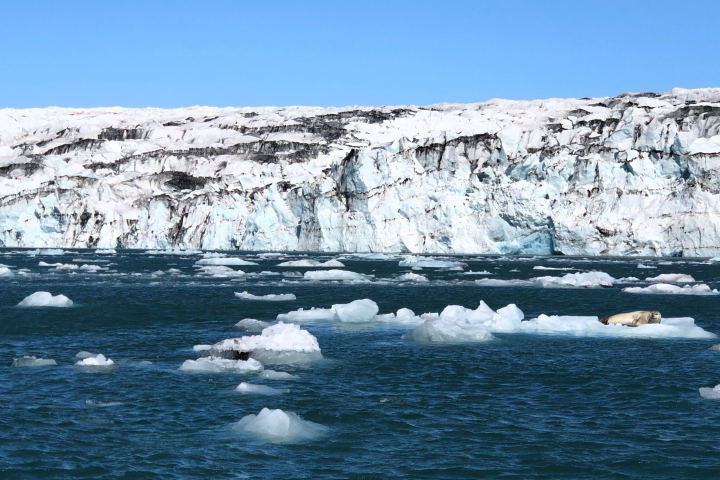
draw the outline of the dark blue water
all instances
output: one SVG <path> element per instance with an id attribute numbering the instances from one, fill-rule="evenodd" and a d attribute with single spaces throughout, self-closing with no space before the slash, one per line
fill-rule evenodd
<path id="1" fill-rule="evenodd" d="M 496 334 L 498 341 L 459 345 L 424 345 L 401 340 L 407 328 L 373 325 L 351 328 L 322 324 L 303 326 L 318 338 L 325 359 L 304 367 L 271 367 L 297 375 L 294 381 L 261 380 L 249 375 L 187 373 L 177 370 L 184 360 L 197 358 L 191 347 L 239 335 L 232 325 L 244 317 L 267 320 L 295 308 L 324 307 L 365 297 L 375 300 L 384 314 L 407 306 L 417 313 L 436 312 L 453 303 L 475 308 L 481 299 L 495 309 L 514 302 L 527 314 L 604 315 L 630 310 L 657 309 L 666 317 L 691 316 L 705 330 L 720 334 L 720 296 L 629 295 L 617 289 L 480 288 L 456 272 L 422 270 L 432 281 L 415 286 L 382 281 L 409 270 L 392 261 L 343 260 L 349 270 L 376 275 L 374 282 L 360 285 L 313 283 L 262 275 L 242 281 L 198 277 L 193 266 L 198 257 L 152 256 L 127 251 L 110 257 L 75 251 L 61 257 L 1 255 L 0 263 L 30 270 L 29 274 L 0 279 L 0 478 L 363 478 L 720 478 L 720 402 L 701 399 L 697 388 L 720 384 L 720 353 L 707 350 L 716 340 L 596 338 L 529 334 Z M 604 271 L 617 278 L 654 276 L 660 273 L 687 273 L 717 289 L 720 278 L 718 267 L 676 258 L 670 266 L 647 260 L 656 270 L 637 270 L 637 260 L 525 259 L 464 258 L 470 270 L 490 270 L 495 278 L 521 278 L 568 273 L 531 270 L 534 265 L 567 266 Z M 246 415 L 258 413 L 263 407 L 279 408 L 331 428 L 325 438 L 293 444 L 266 443 L 234 432 L 230 426 Z M 69 296 L 76 306 L 63 309 L 13 307 L 26 296 L 41 289 Z M 102 353 L 119 363 L 118 368 L 91 373 L 73 366 L 80 349 Z M 107 259 L 110 271 L 88 274 L 71 271 L 54 272 L 37 264 Z M 291 390 L 278 397 L 241 395 L 233 391 L 242 380 Z M 299 300 L 288 303 L 250 302 L 236 299 L 232 293 L 245 290 L 255 294 L 295 293 Z M 12 361 L 23 354 L 56 359 L 57 367 L 12 368 Z M 243 255 L 262 264 L 256 267 L 241 267 L 245 272 L 288 271 L 274 266 L 280 262 Z M 183 275 L 152 277 L 151 271 L 179 268 Z"/>

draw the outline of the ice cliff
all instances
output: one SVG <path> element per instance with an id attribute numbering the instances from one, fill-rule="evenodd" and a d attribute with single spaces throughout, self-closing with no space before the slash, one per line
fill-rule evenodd
<path id="1" fill-rule="evenodd" d="M 178 248 L 377 252 L 578 254 L 583 255 L 659 255 L 720 256 L 720 89 L 674 90 L 661 94 L 624 94 L 614 98 L 555 99 L 532 101 L 495 100 L 476 104 L 442 104 L 425 107 L 271 108 L 241 108 L 125 109 L 121 108 L 0 110 L 0 247 Z"/>

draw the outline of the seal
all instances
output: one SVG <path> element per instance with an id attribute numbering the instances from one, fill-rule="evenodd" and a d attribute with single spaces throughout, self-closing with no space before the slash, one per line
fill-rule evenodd
<path id="1" fill-rule="evenodd" d="M 633 311 L 635 312 L 630 312 L 613 315 L 607 318 L 599 319 L 600 322 L 606 325 L 611 324 L 617 324 L 632 327 L 636 327 L 644 324 L 661 323 L 661 314 L 657 311 Z"/>

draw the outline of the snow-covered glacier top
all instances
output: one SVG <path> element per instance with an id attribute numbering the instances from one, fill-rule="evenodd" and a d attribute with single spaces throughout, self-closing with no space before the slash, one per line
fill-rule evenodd
<path id="1" fill-rule="evenodd" d="M 442 104 L 430 106 L 318 108 L 308 107 L 141 109 L 112 108 L 0 110 L 0 247 L 166 248 L 441 253 L 510 253 L 606 255 L 671 255 L 714 256 L 720 252 L 720 89 L 674 90 L 665 93 L 624 94 L 614 98 L 555 99 L 531 101 L 494 100 L 475 104 Z"/>

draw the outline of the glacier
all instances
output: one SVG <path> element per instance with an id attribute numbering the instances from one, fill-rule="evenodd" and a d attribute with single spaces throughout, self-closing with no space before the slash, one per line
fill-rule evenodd
<path id="1" fill-rule="evenodd" d="M 514 254 L 715 256 L 720 254 L 720 89 L 674 89 L 664 93 L 626 93 L 616 97 L 522 101 L 496 100 L 471 104 L 440 104 L 428 106 L 318 108 L 304 107 L 141 109 L 109 108 L 0 109 L 0 247 L 67 248 L 114 248 L 463 254 Z"/>

